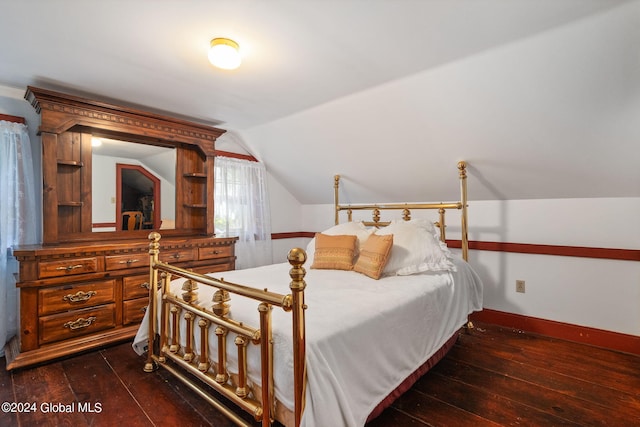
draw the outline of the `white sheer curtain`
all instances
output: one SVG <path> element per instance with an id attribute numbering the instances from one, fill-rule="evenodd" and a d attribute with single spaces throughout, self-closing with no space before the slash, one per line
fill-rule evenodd
<path id="1" fill-rule="evenodd" d="M 0 305 L 0 355 L 4 354 L 4 344 L 17 332 L 17 323 L 18 301 L 14 275 L 17 271 L 17 264 L 11 253 L 11 247 L 17 244 L 36 243 L 37 234 L 36 225 L 35 198 L 36 191 L 30 142 L 26 125 L 5 121 L 0 121 Z"/>
<path id="2" fill-rule="evenodd" d="M 236 246 L 236 268 L 240 269 L 254 267 L 272 263 L 271 229 L 270 210 L 266 182 L 266 171 L 263 163 L 225 157 L 215 157 L 215 215 L 214 219 L 216 236 L 221 237 L 239 236 Z"/>

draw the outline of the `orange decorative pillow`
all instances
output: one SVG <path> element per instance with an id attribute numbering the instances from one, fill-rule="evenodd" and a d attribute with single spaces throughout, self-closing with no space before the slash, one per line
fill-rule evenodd
<path id="1" fill-rule="evenodd" d="M 360 255 L 353 270 L 363 274 L 374 279 L 379 279 L 388 260 L 393 243 L 393 234 L 383 235 L 371 234 L 365 242 L 360 251 Z"/>
<path id="2" fill-rule="evenodd" d="M 355 252 L 357 237 L 354 235 L 328 235 L 317 233 L 315 236 L 315 247 L 313 263 L 310 268 L 315 269 L 325 269 L 348 270 L 352 270 Z"/>

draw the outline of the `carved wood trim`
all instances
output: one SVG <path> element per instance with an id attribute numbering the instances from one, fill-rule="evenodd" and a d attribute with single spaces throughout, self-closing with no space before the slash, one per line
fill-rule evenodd
<path id="1" fill-rule="evenodd" d="M 640 337 L 621 333 L 549 320 L 484 308 L 482 311 L 473 313 L 470 318 L 475 321 L 482 322 L 539 334 L 555 338 L 588 344 L 633 354 L 640 355 Z"/>
<path id="2" fill-rule="evenodd" d="M 470 241 L 469 248 L 475 250 L 505 252 L 544 255 L 607 259 L 615 260 L 634 261 L 640 261 L 640 250 L 636 249 L 607 248 L 589 247 L 550 245 L 502 242 Z M 445 243 L 451 248 L 461 248 L 460 240 L 449 240 Z"/>
<path id="3" fill-rule="evenodd" d="M 85 126 L 122 134 L 131 134 L 158 140 L 178 142 L 198 146 L 206 156 L 215 156 L 215 140 L 226 131 L 205 125 L 185 121 L 175 118 L 142 111 L 135 109 L 60 93 L 44 89 L 28 86 L 25 97 L 42 117 L 39 132 L 58 134 L 65 132 L 75 126 Z"/>
<path id="4" fill-rule="evenodd" d="M 4 114 L 0 114 L 0 119 L 1 121 L 5 121 L 17 123 L 26 124 L 26 122 L 25 118 L 17 116 L 8 115 Z"/>
<path id="5" fill-rule="evenodd" d="M 258 161 L 254 156 L 246 154 L 235 153 L 226 151 L 218 150 L 216 150 L 216 156 L 226 157 L 239 159 L 251 161 L 255 162 L 259 162 Z"/>

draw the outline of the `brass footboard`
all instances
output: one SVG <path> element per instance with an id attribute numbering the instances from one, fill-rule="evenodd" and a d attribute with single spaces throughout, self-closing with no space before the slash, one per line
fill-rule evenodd
<path id="1" fill-rule="evenodd" d="M 302 249 L 292 249 L 287 257 L 292 267 L 290 271 L 290 294 L 285 295 L 233 283 L 188 271 L 159 261 L 159 233 L 153 231 L 149 236 L 150 271 L 149 350 L 144 370 L 152 373 L 159 365 L 171 373 L 227 416 L 238 425 L 250 425 L 181 371 L 188 372 L 250 414 L 264 426 L 271 425 L 275 415 L 275 407 L 271 313 L 273 306 L 292 313 L 294 397 L 294 417 L 296 427 L 300 424 L 303 409 L 306 383 L 305 354 L 305 322 L 304 283 L 306 254 Z M 255 327 L 233 320 L 229 315 L 229 294 L 239 295 L 256 300 L 259 326 Z M 250 344 L 260 346 L 260 370 L 261 386 L 259 392 L 250 389 L 248 378 L 247 348 Z M 216 287 L 211 310 L 198 305 L 197 293 L 199 285 Z M 231 376 L 227 370 L 228 351 L 227 346 L 227 334 L 233 334 L 239 371 Z M 181 296 L 174 295 L 169 287 L 173 276 L 185 278 Z M 217 338 L 217 355 L 209 354 L 208 338 L 211 327 Z M 180 321 L 186 322 L 184 340 L 180 336 Z M 200 345 L 200 354 L 196 354 L 196 339 Z M 160 325 L 155 327 L 159 313 Z M 160 287 L 158 280 L 162 276 Z"/>

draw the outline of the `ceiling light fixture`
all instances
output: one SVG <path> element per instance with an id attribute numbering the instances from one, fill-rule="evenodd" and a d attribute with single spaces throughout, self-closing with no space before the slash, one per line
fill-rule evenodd
<path id="1" fill-rule="evenodd" d="M 225 38 L 215 38 L 211 40 L 208 56 L 210 62 L 218 68 L 230 70 L 238 68 L 241 62 L 241 58 L 239 50 L 239 46 L 235 41 Z"/>

